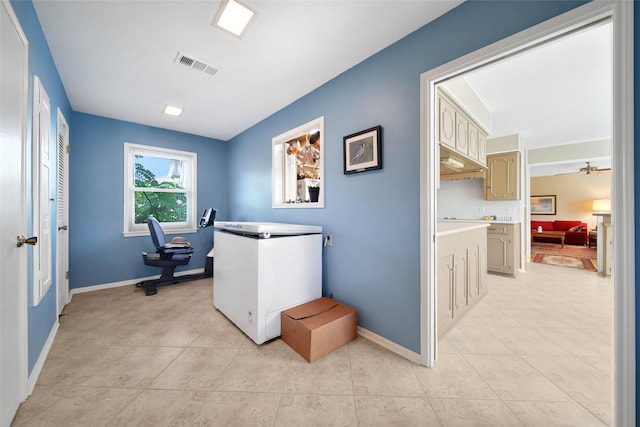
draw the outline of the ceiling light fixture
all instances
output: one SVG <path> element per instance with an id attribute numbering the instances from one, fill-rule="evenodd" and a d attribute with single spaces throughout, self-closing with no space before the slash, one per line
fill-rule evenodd
<path id="1" fill-rule="evenodd" d="M 215 16 L 212 24 L 226 31 L 239 38 L 243 37 L 249 25 L 255 18 L 257 13 L 244 3 L 238 0 L 223 0 Z"/>
<path id="2" fill-rule="evenodd" d="M 163 111 L 164 114 L 175 116 L 181 116 L 184 110 L 183 108 L 178 107 L 170 105 L 166 105 Z"/>

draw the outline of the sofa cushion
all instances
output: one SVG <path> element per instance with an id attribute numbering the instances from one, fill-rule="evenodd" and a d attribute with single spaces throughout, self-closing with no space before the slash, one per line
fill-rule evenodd
<path id="1" fill-rule="evenodd" d="M 565 231 L 565 244 L 586 245 L 588 242 L 588 226 L 586 223 L 579 221 L 564 220 L 550 221 L 535 221 L 531 220 L 531 230 L 537 230 L 537 226 L 541 226 L 543 231 Z M 552 241 L 551 239 L 545 240 L 545 237 L 539 237 L 535 240 L 545 241 Z"/>
<path id="2" fill-rule="evenodd" d="M 556 220 L 555 222 L 554 220 L 554 229 L 557 231 L 568 231 L 570 228 L 584 224 L 580 221 L 560 220 Z"/>

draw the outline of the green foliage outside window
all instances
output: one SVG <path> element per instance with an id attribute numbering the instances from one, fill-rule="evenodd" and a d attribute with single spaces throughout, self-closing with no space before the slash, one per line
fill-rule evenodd
<path id="1" fill-rule="evenodd" d="M 135 185 L 136 189 L 147 188 L 151 190 L 135 190 L 135 224 L 145 223 L 149 216 L 153 216 L 160 222 L 183 222 L 187 221 L 187 198 L 185 192 L 159 191 L 152 190 L 177 190 L 184 189 L 180 181 L 176 181 L 166 180 L 162 182 L 158 182 L 153 172 L 147 169 L 142 164 L 135 162 Z"/>

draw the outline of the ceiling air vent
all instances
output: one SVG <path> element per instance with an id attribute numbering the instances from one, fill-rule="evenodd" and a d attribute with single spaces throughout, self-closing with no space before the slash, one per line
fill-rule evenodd
<path id="1" fill-rule="evenodd" d="M 215 75 L 218 70 L 212 66 L 205 63 L 190 55 L 185 54 L 181 52 L 178 52 L 175 63 L 184 65 L 195 70 L 206 73 L 210 75 Z"/>

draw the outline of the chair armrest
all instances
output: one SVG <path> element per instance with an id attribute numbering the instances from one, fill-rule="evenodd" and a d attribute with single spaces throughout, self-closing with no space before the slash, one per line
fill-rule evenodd
<path id="1" fill-rule="evenodd" d="M 192 246 L 187 242 L 185 243 L 166 243 L 166 244 L 161 247 L 165 249 L 180 248 L 192 248 Z"/>
<path id="2" fill-rule="evenodd" d="M 194 249 L 191 247 L 164 247 L 158 248 L 158 252 L 170 254 L 172 254 L 193 253 Z"/>

